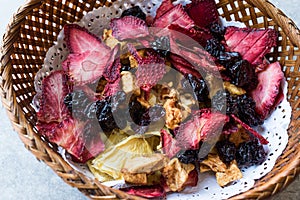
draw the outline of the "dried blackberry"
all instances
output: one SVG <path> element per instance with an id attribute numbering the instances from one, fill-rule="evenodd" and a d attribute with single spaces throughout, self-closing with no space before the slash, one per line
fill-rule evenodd
<path id="1" fill-rule="evenodd" d="M 125 105 L 126 96 L 124 92 L 117 92 L 116 95 L 107 97 L 105 99 L 99 100 L 95 103 L 96 116 L 101 127 L 104 132 L 108 133 L 117 128 L 121 128 L 119 129 L 125 128 L 126 124 L 126 122 L 124 119 L 125 112 L 125 108 L 124 103 Z"/>
<path id="2" fill-rule="evenodd" d="M 263 121 L 256 112 L 255 110 L 256 104 L 253 99 L 245 94 L 237 97 L 238 107 L 238 113 L 235 113 L 242 121 L 251 126 L 255 126 L 263 124 Z"/>
<path id="3" fill-rule="evenodd" d="M 212 100 L 212 104 L 214 109 L 223 113 L 225 113 L 229 115 L 232 114 L 238 114 L 239 109 L 238 106 L 238 102 L 236 97 L 231 95 L 228 91 L 220 90 L 213 96 Z"/>
<path id="4" fill-rule="evenodd" d="M 261 125 L 263 122 L 258 115 L 255 110 L 256 105 L 253 99 L 245 94 L 240 96 L 232 95 L 227 91 L 225 91 L 219 90 L 214 96 L 212 100 L 212 102 L 213 108 L 221 112 L 228 114 L 228 115 L 233 114 L 240 118 L 242 121 L 251 126 L 254 126 Z"/>
<path id="5" fill-rule="evenodd" d="M 235 144 L 227 140 L 222 140 L 224 141 L 219 141 L 216 143 L 216 147 L 218 154 L 220 158 L 224 163 L 228 164 L 235 159 L 236 153 L 236 149 Z"/>
<path id="6" fill-rule="evenodd" d="M 205 102 L 209 99 L 208 98 L 209 93 L 208 88 L 204 79 L 200 78 L 198 78 L 190 74 L 188 74 L 185 76 L 185 80 L 182 82 L 183 88 L 187 88 L 188 89 L 191 87 L 193 90 L 195 97 L 196 98 L 198 102 Z"/>
<path id="7" fill-rule="evenodd" d="M 213 56 L 217 58 L 219 57 L 221 53 L 225 51 L 225 47 L 218 40 L 214 38 L 211 39 L 207 41 L 207 46 L 206 44 L 205 50 Z"/>
<path id="8" fill-rule="evenodd" d="M 222 65 L 227 68 L 229 68 L 237 62 L 241 60 L 242 60 L 242 59 L 241 55 L 237 52 L 220 52 L 220 53 L 217 59 L 218 59 L 218 62 Z"/>
<path id="9" fill-rule="evenodd" d="M 154 50 L 159 54 L 164 57 L 167 57 L 170 51 L 170 40 L 168 36 L 161 36 L 163 37 L 158 37 L 154 40 L 156 41 L 150 42 L 150 44 L 151 46 L 153 50 Z"/>
<path id="10" fill-rule="evenodd" d="M 258 143 L 257 139 L 252 141 L 248 141 L 240 144 L 238 148 L 237 147 L 236 158 L 239 166 L 243 167 L 247 167 L 249 166 L 262 164 L 265 160 L 267 155 L 262 145 Z"/>
<path id="11" fill-rule="evenodd" d="M 148 109 L 143 106 L 135 99 L 129 103 L 129 113 L 133 122 L 138 125 L 141 126 L 147 126 L 151 123 L 149 114 Z"/>
<path id="12" fill-rule="evenodd" d="M 115 122 L 114 117 L 112 112 L 112 108 L 111 101 L 110 97 L 102 100 L 100 100 L 96 102 L 96 115 L 99 123 L 102 129 L 105 133 L 109 133 L 116 128 L 118 128 L 117 124 Z"/>
<path id="13" fill-rule="evenodd" d="M 96 118 L 94 110 L 94 103 L 87 95 L 84 91 L 80 90 L 76 91 L 74 91 L 70 93 L 64 98 L 64 102 L 68 109 L 72 114 L 73 117 L 79 119 L 83 119 L 87 117 L 90 118 Z"/>
<path id="14" fill-rule="evenodd" d="M 200 150 L 183 150 L 178 153 L 177 153 L 176 157 L 178 158 L 180 162 L 185 164 L 194 163 L 198 161 L 198 151 Z"/>
<path id="15" fill-rule="evenodd" d="M 211 33 L 212 34 L 214 38 L 218 39 L 219 41 L 224 40 L 225 29 L 218 23 L 214 23 L 212 24 L 211 24 L 209 28 Z"/>
<path id="16" fill-rule="evenodd" d="M 256 88 L 258 84 L 258 77 L 256 72 L 255 71 L 255 67 L 254 67 L 246 60 L 240 60 L 233 65 L 227 68 L 226 73 L 227 71 L 227 75 L 231 78 L 231 83 L 237 85 L 235 86 L 241 87 L 247 90 L 252 90 Z"/>
<path id="17" fill-rule="evenodd" d="M 120 16 L 122 17 L 129 16 L 133 16 L 139 18 L 143 20 L 146 20 L 146 15 L 141 9 L 139 6 L 135 6 L 133 7 L 123 11 L 122 15 Z"/>

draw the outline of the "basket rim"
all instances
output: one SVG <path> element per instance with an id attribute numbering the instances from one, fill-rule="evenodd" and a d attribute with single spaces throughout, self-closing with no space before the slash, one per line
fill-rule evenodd
<path id="1" fill-rule="evenodd" d="M 13 66 L 10 63 L 10 56 L 12 53 L 14 41 L 18 38 L 19 34 L 18 30 L 21 26 L 27 15 L 35 9 L 42 5 L 43 0 L 27 0 L 15 13 L 7 26 L 0 49 L 0 91 L 2 99 L 2 103 L 7 112 L 13 127 L 18 134 L 23 143 L 29 144 L 28 140 L 40 140 L 39 135 L 34 135 L 34 139 L 23 138 L 27 131 L 34 129 L 29 123 L 25 123 L 26 119 L 24 114 L 16 101 L 11 102 L 9 98 L 11 96 L 16 96 L 12 86 L 11 78 L 7 78 Z M 275 174 L 275 175 L 262 185 L 253 188 L 246 192 L 231 198 L 232 199 L 266 198 L 278 192 L 289 185 L 300 172 L 300 150 L 287 164 L 285 172 Z M 285 15 L 282 11 L 267 0 L 244 0 L 249 4 L 256 7 L 260 10 L 267 14 L 267 17 L 274 19 L 275 23 L 279 26 L 288 37 L 294 46 L 300 48 L 300 31 L 294 21 Z M 137 198 L 123 193 L 123 192 L 104 186 L 95 180 L 93 184 L 97 186 L 108 194 L 116 194 L 120 197 L 125 198 Z M 83 175 L 73 170 L 71 166 L 65 162 L 62 158 L 58 158 L 67 168 L 66 172 L 69 170 L 78 177 L 82 177 Z M 60 157 L 56 152 L 45 143 L 42 146 L 47 150 L 47 153 L 56 155 L 54 157 Z M 52 166 L 45 159 L 41 158 L 34 154 L 38 159 L 43 161 L 56 172 L 56 169 Z M 69 184 L 72 185 L 57 173 L 62 178 Z M 31 151 L 30 146 L 26 147 Z"/>

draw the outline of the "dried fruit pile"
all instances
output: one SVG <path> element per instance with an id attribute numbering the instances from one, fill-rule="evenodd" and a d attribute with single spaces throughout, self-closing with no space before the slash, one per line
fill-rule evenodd
<path id="1" fill-rule="evenodd" d="M 242 177 L 241 167 L 261 164 L 267 156 L 263 146 L 269 142 L 252 128 L 261 125 L 283 98 L 281 83 L 284 77 L 278 62 L 268 64 L 263 58 L 276 46 L 277 34 L 272 28 L 267 30 L 232 27 L 223 27 L 220 23 L 216 6 L 214 0 L 196 0 L 186 6 L 172 4 L 171 0 L 164 0 L 158 9 L 155 19 L 148 16 L 137 6 L 124 11 L 121 17 L 111 20 L 110 28 L 101 36 L 94 35 L 78 25 L 72 24 L 64 26 L 64 38 L 70 53 L 62 65 L 62 70 L 53 72 L 42 81 L 42 92 L 38 94 L 40 108 L 37 114 L 37 129 L 46 139 L 66 149 L 74 161 L 88 164 L 95 177 L 102 181 L 124 179 L 131 186 L 120 189 L 128 193 L 149 198 L 163 196 L 168 192 L 178 192 L 189 186 L 196 186 L 198 179 L 198 172 L 214 171 L 220 186 L 225 186 Z"/>

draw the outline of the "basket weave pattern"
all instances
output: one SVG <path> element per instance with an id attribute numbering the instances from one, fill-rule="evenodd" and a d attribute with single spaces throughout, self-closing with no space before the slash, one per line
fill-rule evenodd
<path id="1" fill-rule="evenodd" d="M 90 180 L 70 167 L 56 151 L 56 147 L 50 144 L 38 134 L 34 126 L 36 118 L 34 109 L 31 104 L 32 99 L 35 94 L 34 85 L 34 76 L 41 67 L 47 51 L 57 39 L 58 34 L 65 24 L 78 21 L 88 12 L 103 5 L 110 6 L 111 2 L 103 0 L 98 1 L 86 0 L 67 0 L 63 1 L 55 0 L 28 0 L 17 12 L 13 17 L 4 36 L 1 51 L 0 85 L 3 104 L 15 130 L 27 149 L 35 155 L 37 159 L 46 163 L 68 184 L 77 188 L 91 199 L 141 199 L 104 186 L 98 182 Z M 289 184 L 300 171 L 300 148 L 299 144 L 300 138 L 300 94 L 300 31 L 293 22 L 269 2 L 264 0 L 217 0 L 220 14 L 228 20 L 234 20 L 244 22 L 248 27 L 263 28 L 271 27 L 279 31 L 280 35 L 277 47 L 268 55 L 268 59 L 272 61 L 279 60 L 282 66 L 289 85 L 288 90 L 288 100 L 291 104 L 293 112 L 292 119 L 288 132 L 289 136 L 289 142 L 287 148 L 277 162 L 273 170 L 262 179 L 256 182 L 255 188 L 232 198 L 233 199 L 259 199 L 273 195 Z"/>

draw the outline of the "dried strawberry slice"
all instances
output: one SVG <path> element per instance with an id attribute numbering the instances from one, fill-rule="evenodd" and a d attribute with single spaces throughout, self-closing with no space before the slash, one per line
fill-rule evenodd
<path id="1" fill-rule="evenodd" d="M 108 82 L 105 86 L 103 93 L 103 97 L 105 97 L 103 98 L 115 95 L 119 90 L 120 92 L 120 84 L 121 78 L 119 77 L 118 79 L 113 82 Z"/>
<path id="2" fill-rule="evenodd" d="M 196 47 L 192 49 L 187 48 L 180 45 L 172 38 L 170 41 L 171 48 L 171 52 L 175 54 L 179 55 L 189 62 L 195 71 L 202 72 L 208 72 L 212 73 L 217 76 L 220 76 L 219 70 L 219 66 L 214 63 L 214 60 L 210 54 L 203 49 Z"/>
<path id="3" fill-rule="evenodd" d="M 146 57 L 141 57 L 137 52 L 134 46 L 130 44 L 128 46 L 129 50 L 133 56 L 134 56 L 138 63 L 138 68 L 136 72 L 137 81 L 136 82 L 137 86 L 140 87 L 146 91 L 150 90 L 152 87 L 156 85 L 158 81 L 162 79 L 166 72 L 166 69 L 165 62 L 157 53 L 148 51 Z"/>
<path id="4" fill-rule="evenodd" d="M 197 29 L 193 28 L 187 29 L 175 24 L 171 24 L 168 28 L 173 31 L 171 32 L 173 37 L 180 41 L 181 44 L 186 46 L 187 47 L 192 47 L 193 43 L 193 40 L 197 41 L 202 47 L 205 47 L 207 43 L 207 41 L 211 39 L 212 37 L 212 36 L 208 29 Z M 182 37 L 182 34 L 186 35 L 188 37 Z M 182 33 L 180 34 L 176 34 L 176 31 L 180 33 Z"/>
<path id="5" fill-rule="evenodd" d="M 277 44 L 277 34 L 275 30 L 271 29 L 264 29 L 246 28 L 230 27 L 226 27 L 225 39 L 227 44 L 230 51 L 234 52 L 238 52 L 242 55 L 243 59 L 247 60 L 251 63 L 255 65 L 263 64 L 263 60 L 266 54 L 270 52 L 272 47 L 275 47 Z"/>
<path id="6" fill-rule="evenodd" d="M 111 65 L 107 65 L 104 71 L 103 75 L 108 82 L 112 83 L 116 81 L 116 80 L 120 78 L 120 70 L 122 66 L 121 65 L 120 59 L 118 55 L 120 49 L 120 45 L 118 45 L 114 47 L 113 52 L 111 55 L 110 60 L 109 58 L 110 62 L 107 63 Z M 113 60 L 115 61 L 111 62 Z"/>
<path id="7" fill-rule="evenodd" d="M 66 42 L 71 54 L 80 54 L 87 51 L 91 51 L 91 52 L 95 50 L 102 52 L 103 54 L 107 54 L 111 51 L 109 47 L 102 43 L 101 39 L 99 38 L 95 35 L 91 33 L 86 29 L 76 24 L 69 24 L 64 26 L 64 39 Z"/>
<path id="8" fill-rule="evenodd" d="M 168 132 L 167 130 L 163 129 L 161 131 L 161 136 L 162 146 L 164 154 L 166 154 L 169 158 L 173 158 L 181 149 L 178 143 L 174 137 L 169 133 Z"/>
<path id="9" fill-rule="evenodd" d="M 275 62 L 275 63 L 270 64 L 266 69 L 258 74 L 258 80 L 259 82 L 257 88 L 251 92 L 251 95 L 253 99 L 256 103 L 256 112 L 260 115 L 262 119 L 264 119 L 268 116 L 270 112 L 282 98 L 282 93 L 280 92 L 281 84 L 281 83 L 284 78 L 284 74 L 281 69 L 280 63 L 279 62 Z M 277 98 L 278 96 L 279 94 L 279 98 Z"/>
<path id="10" fill-rule="evenodd" d="M 100 39 L 91 33 L 90 33 L 84 28 L 74 24 L 70 25 L 66 25 L 64 28 L 65 40 L 69 49 L 70 49 L 70 53 L 67 58 L 62 64 L 63 69 L 67 72 L 73 81 L 78 85 L 82 85 L 93 82 L 102 76 L 104 71 L 105 67 L 112 65 L 115 57 L 118 52 L 114 48 L 113 52 L 109 47 L 102 43 Z"/>
<path id="11" fill-rule="evenodd" d="M 66 149 L 68 153 L 69 153 L 76 158 L 76 161 L 83 163 L 97 155 L 104 150 L 105 147 L 101 140 L 100 135 L 93 136 L 93 142 L 86 143 L 84 136 L 85 132 L 85 127 L 88 122 L 81 122 L 71 118 L 66 119 L 60 123 L 37 123 L 37 127 L 40 133 L 46 137 L 49 141 L 61 146 Z"/>
<path id="12" fill-rule="evenodd" d="M 58 123 L 71 116 L 65 104 L 64 103 L 64 97 L 69 93 L 70 89 L 67 82 L 67 78 L 66 74 L 62 71 L 56 71 L 54 72 L 53 72 L 42 81 L 42 92 L 39 99 L 40 109 L 37 114 L 38 121 L 45 123 L 54 122 L 58 122 Z"/>
<path id="13" fill-rule="evenodd" d="M 194 68 L 190 63 L 180 56 L 175 54 L 170 54 L 170 60 L 174 67 L 180 72 L 184 75 L 186 75 L 190 74 L 194 76 L 195 77 L 200 78 L 202 77 L 200 73 L 196 70 Z"/>
<path id="14" fill-rule="evenodd" d="M 121 188 L 120 190 L 125 192 L 131 195 L 139 196 L 141 197 L 153 199 L 151 198 L 162 198 L 166 196 L 166 193 L 164 189 L 161 185 L 154 185 L 152 186 L 134 186 L 126 188 Z"/>
<path id="15" fill-rule="evenodd" d="M 173 8 L 174 8 L 174 6 L 172 2 L 172 0 L 163 0 L 159 8 L 157 9 L 155 18 L 159 18 L 160 17 Z"/>
<path id="16" fill-rule="evenodd" d="M 183 149 L 189 149 L 196 149 L 195 150 L 199 148 L 199 141 L 210 141 L 215 139 L 219 137 L 222 132 L 223 127 L 225 123 L 229 121 L 229 117 L 221 113 L 217 112 L 212 112 L 211 109 L 202 109 L 193 113 L 193 117 L 185 123 L 181 124 L 176 135 L 176 139 Z"/>
<path id="17" fill-rule="evenodd" d="M 112 20 L 111 19 L 110 28 L 111 26 L 113 36 L 117 39 L 123 41 L 121 40 L 131 39 L 135 39 L 148 36 L 149 32 L 148 27 L 145 21 L 133 16 L 126 16 L 122 18 L 116 18 Z"/>
<path id="18" fill-rule="evenodd" d="M 70 54 L 67 58 L 62 64 L 63 68 L 69 75 L 72 81 L 73 81 L 78 85 L 83 85 L 87 83 L 90 83 L 96 80 L 101 77 L 104 71 L 105 67 L 107 63 L 107 57 L 111 56 L 110 55 L 110 54 L 103 55 L 101 52 L 97 51 L 87 51 L 81 54 Z"/>
<path id="19" fill-rule="evenodd" d="M 214 0 L 193 0 L 192 3 L 187 6 L 186 11 L 193 21 L 194 20 L 196 25 L 202 28 L 207 28 L 212 24 L 218 22 L 219 18 L 219 14 L 218 13 L 216 4 Z"/>
<path id="20" fill-rule="evenodd" d="M 237 117 L 233 114 L 231 114 L 231 117 L 245 129 L 248 131 L 254 136 L 259 139 L 260 143 L 265 145 L 269 143 L 265 138 L 252 128 Z"/>
<path id="21" fill-rule="evenodd" d="M 103 74 L 106 67 L 107 66 L 111 66 L 115 59 L 115 58 L 119 52 L 117 47 L 114 48 L 114 49 L 105 54 L 107 52 L 101 52 L 101 48 L 100 51 L 96 50 L 92 51 L 87 51 L 83 53 L 79 54 L 70 54 L 66 60 L 62 63 L 63 68 L 69 75 L 72 80 L 73 81 L 78 85 L 82 85 L 93 82 L 100 78 Z"/>
<path id="22" fill-rule="evenodd" d="M 156 18 L 153 24 L 154 27 L 163 28 L 163 29 L 166 28 L 172 24 L 175 24 L 188 29 L 194 26 L 194 22 L 188 15 L 181 4 L 179 4 L 173 8 L 158 18 Z"/>

